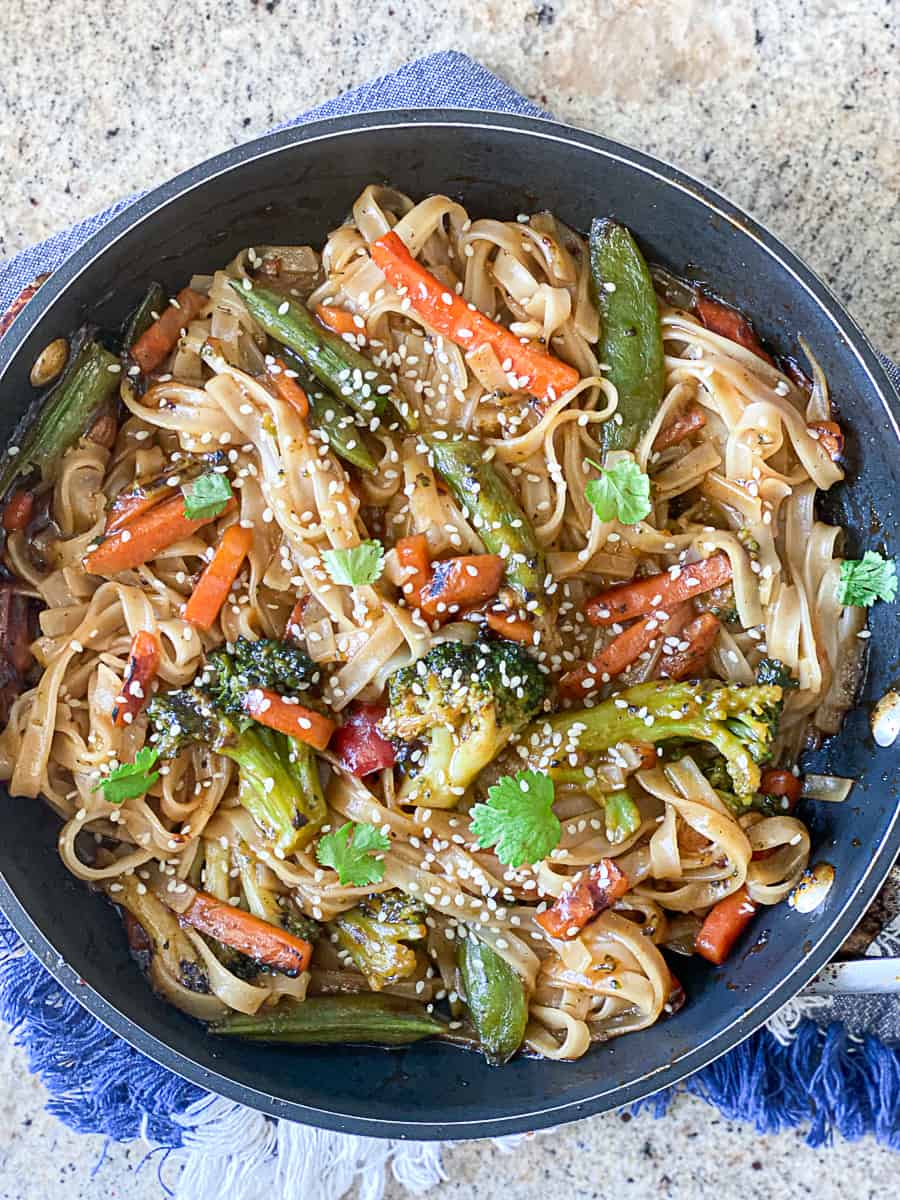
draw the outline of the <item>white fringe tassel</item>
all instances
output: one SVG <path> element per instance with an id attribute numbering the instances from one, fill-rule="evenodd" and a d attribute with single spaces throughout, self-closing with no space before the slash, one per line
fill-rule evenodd
<path id="1" fill-rule="evenodd" d="M 818 1011 L 829 1002 L 827 997 L 801 993 L 781 1007 L 766 1023 L 766 1027 L 780 1044 L 787 1045 L 793 1040 L 802 1021 L 808 1018 L 815 1018 Z"/>

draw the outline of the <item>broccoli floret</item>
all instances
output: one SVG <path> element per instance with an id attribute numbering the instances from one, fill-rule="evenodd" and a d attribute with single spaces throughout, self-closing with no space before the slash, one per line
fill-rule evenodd
<path id="1" fill-rule="evenodd" d="M 749 686 L 659 682 L 636 685 L 591 708 L 567 711 L 533 723 L 521 737 L 538 764 L 546 770 L 575 756 L 588 756 L 605 751 L 620 742 L 658 742 L 681 741 L 710 743 L 723 755 L 734 792 L 742 798 L 758 791 L 760 780 L 759 762 L 770 756 L 783 692 L 778 685 Z"/>
<path id="2" fill-rule="evenodd" d="M 507 640 L 499 639 L 468 644 L 446 642 L 436 646 L 416 662 L 396 672 L 388 681 L 388 711 L 380 726 L 385 734 L 404 743 L 421 741 L 421 748 L 411 756 L 417 769 L 399 791 L 400 802 L 451 809 L 464 791 L 505 746 L 513 734 L 540 710 L 546 691 L 545 680 L 534 660 L 519 645 Z"/>
<path id="3" fill-rule="evenodd" d="M 281 924 L 284 929 L 295 936 L 313 944 L 322 936 L 323 928 L 319 922 L 297 910 L 296 906 L 291 905 L 284 900 L 280 903 L 281 913 Z"/>
<path id="4" fill-rule="evenodd" d="M 162 759 L 173 758 L 193 745 L 199 745 L 232 759 L 239 767 L 239 799 L 273 843 L 277 855 L 290 855 L 309 843 L 325 819 L 326 808 L 313 749 L 299 740 L 261 726 L 244 713 L 240 700 L 252 686 L 271 686 L 275 680 L 297 683 L 305 656 L 298 651 L 299 658 L 274 653 L 278 643 L 268 643 L 254 660 L 251 642 L 239 638 L 234 651 L 217 650 L 191 687 L 156 694 L 148 708 L 152 742 Z M 272 669 L 263 677 L 254 673 L 255 666 L 268 664 Z"/>
<path id="5" fill-rule="evenodd" d="M 758 664 L 756 674 L 756 684 L 766 686 L 778 686 L 783 690 L 797 688 L 798 684 L 791 676 L 788 668 L 781 660 L 770 658 L 762 658 Z"/>
<path id="6" fill-rule="evenodd" d="M 365 976 L 370 987 L 376 991 L 407 978 L 415 971 L 417 964 L 416 952 L 408 944 L 422 941 L 427 935 L 424 906 L 396 888 L 387 892 L 367 897 L 356 906 L 335 918 L 328 927 L 336 936 L 338 946 L 347 953 L 355 965 Z"/>
<path id="7" fill-rule="evenodd" d="M 235 715 L 242 713 L 242 701 L 249 689 L 261 687 L 270 688 L 283 696 L 308 691 L 320 678 L 320 671 L 303 651 L 288 643 L 264 638 L 253 641 L 240 636 L 231 649 L 221 648 L 212 652 L 198 680 L 206 694 L 213 699 L 218 710 Z M 304 703 L 309 704 L 309 697 L 304 695 Z"/>

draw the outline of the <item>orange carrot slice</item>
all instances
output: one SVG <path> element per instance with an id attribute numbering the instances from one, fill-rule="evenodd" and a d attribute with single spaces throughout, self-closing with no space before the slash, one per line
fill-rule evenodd
<path id="1" fill-rule="evenodd" d="M 271 689 L 263 688 L 251 688 L 243 699 L 243 709 L 258 722 L 270 728 L 296 738 L 320 750 L 325 749 L 336 727 L 335 721 L 301 705 L 287 700 Z"/>
<path id="2" fill-rule="evenodd" d="M 656 610 L 670 611 L 673 606 L 727 583 L 733 577 L 729 557 L 724 553 L 717 553 L 704 560 L 680 567 L 677 572 L 666 571 L 613 586 L 600 593 L 589 602 L 585 610 L 589 621 L 596 626 L 606 626 Z"/>
<path id="3" fill-rule="evenodd" d="M 228 500 L 222 512 L 215 517 L 189 518 L 185 516 L 183 497 L 180 493 L 127 521 L 126 525 L 105 536 L 98 546 L 84 556 L 83 565 L 90 574 L 110 576 L 135 567 L 151 560 L 163 550 L 187 537 L 220 516 L 236 511 L 237 503 L 233 497 Z"/>
<path id="4" fill-rule="evenodd" d="M 695 941 L 695 951 L 714 965 L 721 965 L 728 956 L 736 940 L 752 919 L 757 909 L 756 904 L 750 898 L 747 889 L 745 885 L 716 904 L 706 917 Z"/>
<path id="5" fill-rule="evenodd" d="M 234 523 L 226 529 L 212 559 L 202 573 L 185 607 L 183 615 L 186 620 L 202 629 L 209 629 L 215 621 L 236 579 L 244 561 L 252 548 L 254 536 L 252 529 Z"/>
<path id="6" fill-rule="evenodd" d="M 145 374 L 155 371 L 170 354 L 181 334 L 181 330 L 202 311 L 207 302 L 206 298 L 188 287 L 178 293 L 175 305 L 170 304 L 158 318 L 138 339 L 131 348 L 131 356 Z"/>
<path id="7" fill-rule="evenodd" d="M 220 900 L 208 893 L 198 890 L 191 897 L 186 907 L 178 912 L 180 921 L 270 967 L 290 975 L 299 974 L 307 969 L 312 955 L 312 944 L 251 914 Z"/>

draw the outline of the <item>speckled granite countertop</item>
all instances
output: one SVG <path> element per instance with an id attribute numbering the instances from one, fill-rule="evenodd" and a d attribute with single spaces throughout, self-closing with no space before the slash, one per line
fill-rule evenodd
<path id="1" fill-rule="evenodd" d="M 371 77 L 427 52 L 454 47 L 471 54 L 566 121 L 594 129 L 681 165 L 752 211 L 826 279 L 880 348 L 900 356 L 900 303 L 895 279 L 900 252 L 900 73 L 897 68 L 900 9 L 889 0 L 680 0 L 459 0 L 451 6 L 393 0 L 200 0 L 184 5 L 147 0 L 7 0 L 0 13 L 0 34 L 9 66 L 0 76 L 0 257 L 6 256 L 136 189 L 145 187 Z M 532 1140 L 505 1158 L 472 1144 L 449 1151 L 441 1200 L 474 1196 L 532 1200 L 558 1189 L 573 1197 L 662 1198 L 692 1200 L 715 1188 L 719 1200 L 778 1200 L 816 1192 L 822 1200 L 841 1197 L 850 1178 L 856 1200 L 888 1196 L 896 1183 L 897 1159 L 869 1142 L 813 1153 L 796 1131 L 760 1139 L 750 1129 L 729 1124 L 696 1099 L 682 1098 L 664 1122 L 610 1115 Z M 95 1175 L 103 1139 L 75 1136 L 42 1112 L 43 1090 L 27 1073 L 23 1055 L 0 1033 L 0 1200 L 147 1200 L 164 1195 L 153 1162 L 134 1174 L 145 1148 L 112 1146 Z M 388 1200 L 406 1195 L 391 1185 Z"/>

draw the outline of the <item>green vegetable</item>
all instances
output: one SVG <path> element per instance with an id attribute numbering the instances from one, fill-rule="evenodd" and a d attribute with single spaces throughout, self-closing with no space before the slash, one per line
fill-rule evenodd
<path id="1" fill-rule="evenodd" d="M 228 476 L 222 473 L 211 472 L 204 474 L 189 482 L 183 484 L 181 489 L 184 496 L 184 514 L 189 519 L 203 519 L 217 517 L 223 512 L 233 493 Z"/>
<path id="2" fill-rule="evenodd" d="M 588 756 L 608 750 L 619 742 L 663 742 L 673 740 L 711 743 L 725 759 L 734 790 L 739 797 L 757 792 L 761 778 L 758 764 L 769 758 L 777 727 L 783 691 L 779 685 L 731 685 L 655 682 L 636 685 L 588 709 L 570 710 L 534 721 L 522 734 L 521 743 L 528 746 L 542 768 L 552 770 L 554 763 L 564 763 L 571 755 Z"/>
<path id="3" fill-rule="evenodd" d="M 844 560 L 842 564 L 837 597 L 839 602 L 844 605 L 869 607 L 878 600 L 890 602 L 896 598 L 898 585 L 896 563 L 892 560 L 885 560 L 878 552 L 866 551 L 861 560 Z"/>
<path id="4" fill-rule="evenodd" d="M 238 799 L 275 846 L 276 853 L 288 855 L 308 844 L 324 822 L 326 812 L 315 752 L 305 743 L 257 724 L 243 712 L 242 699 L 252 687 L 269 687 L 282 694 L 297 692 L 318 676 L 315 667 L 299 648 L 265 639 L 254 642 L 239 637 L 232 652 L 222 649 L 214 651 L 191 687 L 156 694 L 147 709 L 154 743 L 161 758 L 170 759 L 196 743 L 233 760 L 239 767 Z"/>
<path id="5" fill-rule="evenodd" d="M 619 790 L 605 796 L 604 800 L 606 836 L 609 842 L 615 845 L 625 841 L 637 831 L 641 824 L 640 810 L 627 791 Z"/>
<path id="6" fill-rule="evenodd" d="M 523 982 L 513 969 L 489 946 L 470 933 L 458 943 L 458 964 L 462 975 L 466 1001 L 486 1059 L 492 1065 L 502 1065 L 514 1055 L 524 1039 L 528 1009 Z"/>
<path id="7" fill-rule="evenodd" d="M 601 521 L 617 520 L 625 524 L 635 524 L 648 516 L 653 508 L 650 502 L 650 479 L 632 459 L 624 459 L 603 467 L 589 459 L 587 461 L 601 472 L 600 477 L 589 482 L 585 489 L 585 496 Z"/>
<path id="8" fill-rule="evenodd" d="M 302 1001 L 284 1000 L 275 1008 L 253 1016 L 234 1012 L 209 1027 L 210 1031 L 217 1034 L 247 1038 L 260 1042 L 300 1044 L 374 1043 L 384 1045 L 402 1045 L 442 1033 L 446 1027 L 427 1013 L 423 1006 L 394 996 L 363 994 L 316 996 Z"/>
<path id="9" fill-rule="evenodd" d="M 547 567 L 531 523 L 508 486 L 491 463 L 485 460 L 483 445 L 470 439 L 442 440 L 425 434 L 425 439 L 433 456 L 435 467 L 476 529 L 488 553 L 501 554 L 505 559 L 505 579 L 525 608 L 539 616 L 547 615 L 546 585 Z"/>
<path id="10" fill-rule="evenodd" d="M 415 972 L 418 962 L 416 954 L 408 943 L 423 941 L 427 935 L 424 906 L 398 889 L 393 889 L 384 893 L 367 897 L 355 907 L 340 914 L 330 922 L 328 928 L 337 937 L 337 945 L 348 954 L 355 965 L 365 976 L 370 987 L 376 991 L 405 979 Z"/>
<path id="11" fill-rule="evenodd" d="M 122 804 L 125 800 L 142 796 L 155 784 L 160 774 L 152 769 L 159 757 L 156 750 L 146 746 L 137 751 L 133 763 L 123 763 L 113 769 L 93 787 L 92 791 L 102 790 L 104 799 L 110 804 Z"/>
<path id="12" fill-rule="evenodd" d="M 383 571 L 384 559 L 384 549 L 380 541 L 370 539 L 351 549 L 333 549 L 323 551 L 322 556 L 329 575 L 336 584 L 351 586 L 370 585 L 378 579 Z"/>
<path id="13" fill-rule="evenodd" d="M 320 838 L 316 848 L 316 860 L 323 866 L 330 867 L 337 871 L 341 885 L 366 886 L 380 882 L 384 875 L 384 859 L 373 857 L 377 853 L 386 852 L 390 847 L 389 837 L 372 824 L 348 821 L 344 825 Z"/>
<path id="14" fill-rule="evenodd" d="M 385 735 L 413 745 L 422 743 L 414 774 L 405 780 L 398 793 L 399 802 L 451 809 L 484 767 L 494 759 L 515 732 L 541 709 L 546 690 L 545 680 L 534 660 L 518 644 L 502 639 L 466 644 L 450 642 L 440 643 L 415 662 L 394 673 L 388 680 L 388 710 L 380 726 Z"/>
<path id="15" fill-rule="evenodd" d="M 653 284 L 646 262 L 628 230 L 609 218 L 598 218 L 591 225 L 589 248 L 593 297 L 601 317 L 601 336 L 597 352 L 601 361 L 611 367 L 606 376 L 616 387 L 619 399 L 616 414 L 602 426 L 604 451 L 635 448 L 658 411 L 664 392 L 664 355 L 659 313 Z"/>
<path id="16" fill-rule="evenodd" d="M 129 351 L 142 335 L 167 308 L 169 301 L 165 290 L 159 282 L 151 282 L 144 297 L 132 314 L 123 331 L 122 343 L 124 351 Z"/>
<path id="17" fill-rule="evenodd" d="M 114 355 L 82 331 L 80 349 L 70 357 L 70 366 L 61 379 L 25 415 L 16 428 L 7 450 L 8 457 L 0 470 L 0 497 L 4 496 L 18 477 L 39 469 L 44 480 L 52 478 L 63 455 L 89 428 L 110 402 L 119 385 L 120 365 Z"/>
<path id="18" fill-rule="evenodd" d="M 504 776 L 488 790 L 488 803 L 474 805 L 471 811 L 471 828 L 481 849 L 493 847 L 500 862 L 513 867 L 541 861 L 558 845 L 561 835 L 561 826 L 552 809 L 555 793 L 553 781 L 545 774 L 533 770 L 519 771 L 515 776 Z"/>
<path id="19" fill-rule="evenodd" d="M 288 348 L 279 346 L 273 342 L 274 353 L 280 354 L 289 366 L 297 375 L 297 381 L 306 393 L 310 409 L 307 423 L 310 428 L 319 431 L 325 438 L 334 453 L 357 468 L 367 473 L 375 473 L 377 465 L 364 440 L 362 429 L 351 409 L 331 393 L 324 393 L 319 382 L 311 377 L 302 360 Z"/>
<path id="20" fill-rule="evenodd" d="M 251 315 L 270 337 L 295 351 L 314 375 L 326 386 L 367 419 L 383 414 L 389 399 L 405 407 L 404 402 L 397 397 L 389 376 L 338 335 L 320 326 L 304 305 L 265 288 L 255 285 L 248 289 L 232 279 L 231 285 L 240 296 Z"/>

